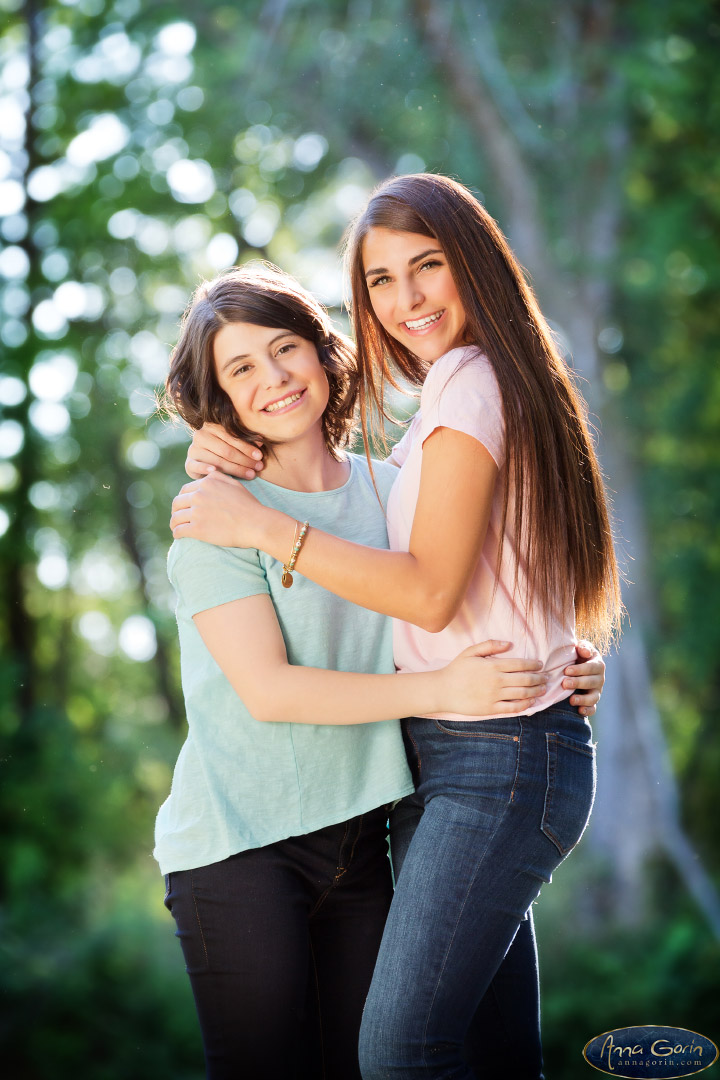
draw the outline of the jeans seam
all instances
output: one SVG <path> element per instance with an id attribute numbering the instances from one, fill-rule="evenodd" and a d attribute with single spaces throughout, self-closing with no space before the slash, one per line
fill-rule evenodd
<path id="1" fill-rule="evenodd" d="M 558 746 L 562 746 L 571 751 L 579 753 L 589 758 L 593 757 L 594 749 L 561 736 L 556 732 L 546 732 L 546 791 L 541 822 L 541 831 L 554 845 L 564 859 L 579 842 L 580 836 L 575 842 L 568 846 L 563 843 L 552 828 L 548 819 L 555 803 Z"/>
<path id="2" fill-rule="evenodd" d="M 514 799 L 520 771 L 520 765 L 522 750 L 523 725 L 521 720 L 520 725 L 520 732 L 518 736 L 514 736 L 513 739 L 517 744 L 516 768 L 510 795 L 510 803 L 514 802 Z"/>
<path id="3" fill-rule="evenodd" d="M 517 736 L 513 736 L 499 733 L 462 732 L 448 729 L 442 726 L 440 721 L 434 719 L 434 723 L 438 731 L 453 737 L 485 739 L 495 739 L 517 741 Z"/>
<path id="4" fill-rule="evenodd" d="M 593 756 L 595 749 L 594 745 L 581 743 L 577 740 L 562 735 L 556 732 L 547 732 L 547 738 L 553 740 L 556 744 L 564 747 L 572 751 L 583 754 L 589 757 Z"/>
<path id="5" fill-rule="evenodd" d="M 324 1030 L 323 1025 L 321 1003 L 320 990 L 316 958 L 312 938 L 309 939 L 310 953 L 314 976 L 315 986 L 315 990 L 317 1001 L 317 1007 L 319 1034 L 320 1049 L 322 1070 L 322 1076 L 318 1080 L 324 1080 L 326 1074 L 325 1066 Z"/>
<path id="6" fill-rule="evenodd" d="M 336 866 L 336 875 L 318 899 L 316 903 L 310 911 L 308 917 L 309 918 L 313 917 L 317 913 L 339 879 L 345 872 L 347 868 L 340 866 Z M 350 827 L 350 821 L 346 821 L 344 835 L 338 850 L 339 857 L 342 854 L 343 848 L 347 840 Z"/>
<path id="7" fill-rule="evenodd" d="M 309 911 L 308 918 L 312 918 L 319 910 L 327 898 L 333 887 L 334 881 L 330 883 L 319 897 L 312 909 Z"/>
<path id="8" fill-rule="evenodd" d="M 357 828 L 355 837 L 352 843 L 351 849 L 348 856 L 344 861 L 347 865 L 338 867 L 338 871 L 332 884 L 336 885 L 340 878 L 349 868 L 352 862 L 357 844 L 361 836 L 363 827 L 364 815 L 359 815 L 357 822 Z"/>
<path id="9" fill-rule="evenodd" d="M 206 968 L 210 968 L 209 961 L 209 957 L 204 935 L 194 888 L 194 874 L 192 869 L 190 873 L 191 892 L 193 899 L 193 904 L 201 940 L 205 957 Z"/>
<path id="10" fill-rule="evenodd" d="M 421 757 L 418 745 L 411 731 L 409 724 L 406 725 L 407 734 L 415 749 L 417 760 L 418 772 L 418 776 L 420 776 L 422 770 L 422 766 Z"/>

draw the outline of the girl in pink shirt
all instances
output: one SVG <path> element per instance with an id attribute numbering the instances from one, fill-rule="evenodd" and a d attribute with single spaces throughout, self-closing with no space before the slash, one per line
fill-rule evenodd
<path id="1" fill-rule="evenodd" d="M 500 716 L 467 718 L 446 714 L 404 720 L 405 739 L 417 791 L 395 811 L 393 849 L 398 882 L 364 1016 L 360 1050 L 364 1080 L 510 1075 L 535 1080 L 543 1076 L 531 903 L 584 831 L 594 794 L 594 749 L 585 706 L 569 696 L 563 673 L 575 654 L 575 626 L 603 646 L 617 630 L 620 613 L 618 577 L 604 492 L 583 403 L 524 277 L 497 225 L 466 188 L 445 177 L 420 175 L 392 179 L 379 187 L 349 235 L 348 260 L 353 290 L 353 319 L 364 386 L 363 419 L 383 408 L 384 384 L 400 375 L 423 388 L 419 411 L 392 457 L 401 468 L 388 508 L 389 552 L 344 542 L 310 527 L 297 571 L 347 599 L 397 619 L 395 662 L 402 672 L 435 669 L 466 644 L 491 637 L 512 643 L 512 654 L 541 659 L 547 680 L 541 697 L 523 697 Z M 174 504 L 174 535 L 192 535 L 228 546 L 254 546 L 285 560 L 296 524 L 284 515 L 259 505 L 239 486 L 218 475 L 187 485 Z"/>

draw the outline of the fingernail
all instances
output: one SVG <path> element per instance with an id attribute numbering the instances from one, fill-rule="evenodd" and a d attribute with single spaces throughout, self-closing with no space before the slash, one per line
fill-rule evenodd
<path id="1" fill-rule="evenodd" d="M 262 458 L 262 453 L 259 451 L 253 451 L 252 453 L 252 457 L 257 460 L 261 460 Z"/>
<path id="2" fill-rule="evenodd" d="M 255 478 L 257 472 L 250 470 L 249 469 L 246 473 L 246 477 L 247 479 L 251 479 Z"/>
<path id="3" fill-rule="evenodd" d="M 256 471 L 261 471 L 264 467 L 264 462 L 260 461 L 254 467 Z"/>

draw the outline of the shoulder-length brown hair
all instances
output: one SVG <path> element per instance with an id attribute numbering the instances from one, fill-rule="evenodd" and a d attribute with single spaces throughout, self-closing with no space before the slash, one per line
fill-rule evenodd
<path id="1" fill-rule="evenodd" d="M 241 425 L 229 397 L 219 385 L 216 375 L 213 352 L 214 339 L 219 330 L 228 323 L 241 322 L 290 331 L 315 345 L 331 391 L 322 419 L 323 435 L 329 451 L 337 458 L 339 449 L 348 443 L 353 431 L 359 379 L 354 344 L 344 335 L 336 331 L 325 307 L 292 277 L 270 264 L 256 264 L 232 269 L 197 287 L 182 318 L 180 339 L 171 354 L 169 374 L 165 386 L 165 405 L 195 430 L 207 422 L 219 423 L 232 435 L 252 442 L 258 436 Z"/>
<path id="2" fill-rule="evenodd" d="M 512 504 L 512 525 L 519 548 L 515 582 L 521 562 L 527 567 L 528 601 L 546 614 L 574 601 L 579 633 L 606 647 L 618 631 L 622 608 L 618 573 L 606 495 L 589 428 L 585 403 L 540 311 L 535 296 L 498 225 L 466 187 L 446 177 L 430 174 L 393 177 L 376 188 L 365 210 L 347 231 L 345 254 L 352 291 L 351 314 L 355 333 L 361 382 L 361 417 L 366 444 L 372 416 L 385 415 L 383 400 L 385 382 L 397 387 L 397 373 L 420 387 L 430 366 L 385 332 L 373 311 L 363 267 L 362 243 L 372 226 L 420 234 L 440 243 L 466 313 L 465 340 L 480 347 L 492 364 L 502 396 L 506 430 L 507 469 L 503 485 L 503 529 Z"/>

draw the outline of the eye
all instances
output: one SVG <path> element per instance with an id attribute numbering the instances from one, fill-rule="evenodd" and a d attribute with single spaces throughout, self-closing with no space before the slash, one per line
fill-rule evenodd
<path id="1" fill-rule="evenodd" d="M 297 347 L 295 342 L 288 342 L 279 347 L 277 351 L 276 356 L 280 356 L 285 354 L 285 353 L 294 349 Z"/>
<path id="2" fill-rule="evenodd" d="M 429 259 L 423 263 L 419 266 L 419 270 L 423 270 L 427 268 L 439 267 L 439 266 L 443 265 L 439 260 L 435 259 Z"/>
<path id="3" fill-rule="evenodd" d="M 383 284 L 389 281 L 390 279 L 388 275 L 382 275 L 372 280 L 368 283 L 370 288 Z"/>
<path id="4" fill-rule="evenodd" d="M 248 363 L 238 366 L 233 372 L 233 376 L 241 375 L 245 373 L 251 369 L 252 365 Z"/>

